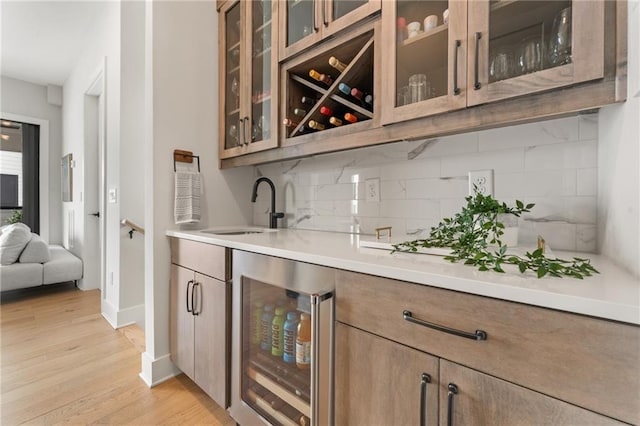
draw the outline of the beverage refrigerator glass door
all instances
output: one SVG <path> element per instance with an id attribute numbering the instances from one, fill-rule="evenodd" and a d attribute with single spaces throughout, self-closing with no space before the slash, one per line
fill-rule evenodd
<path id="1" fill-rule="evenodd" d="M 329 268 L 236 250 L 233 253 L 233 297 L 231 384 L 231 415 L 240 424 L 304 425 L 333 425 L 333 337 L 335 272 Z"/>

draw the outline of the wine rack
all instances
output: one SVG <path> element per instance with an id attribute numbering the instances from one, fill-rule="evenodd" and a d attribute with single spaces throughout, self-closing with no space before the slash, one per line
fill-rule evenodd
<path id="1" fill-rule="evenodd" d="M 374 118 L 374 32 L 371 30 L 357 36 L 342 45 L 327 48 L 306 60 L 300 61 L 289 68 L 283 70 L 285 82 L 283 86 L 286 93 L 281 124 L 284 145 L 311 133 L 325 132 L 329 135 L 341 128 L 348 128 L 352 132 L 357 127 L 369 126 L 368 121 Z M 341 70 L 329 64 L 333 57 L 342 63 Z M 302 103 L 302 97 L 314 99 L 316 104 Z M 358 89 L 361 98 L 351 95 L 351 89 Z M 311 76 L 314 72 L 323 76 L 324 82 Z M 290 120 L 290 125 L 285 125 L 284 120 Z M 331 76 L 328 80 L 324 76 Z"/>

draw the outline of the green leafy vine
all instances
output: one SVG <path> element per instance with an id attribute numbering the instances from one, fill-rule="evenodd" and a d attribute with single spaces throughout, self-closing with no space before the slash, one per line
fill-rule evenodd
<path id="1" fill-rule="evenodd" d="M 446 218 L 436 227 L 432 228 L 429 237 L 396 244 L 392 252 L 417 252 L 419 248 L 448 247 L 452 253 L 444 258 L 451 262 L 464 261 L 465 265 L 477 266 L 480 271 L 492 270 L 504 274 L 503 265 L 516 265 L 522 274 L 529 270 L 535 272 L 539 278 L 549 275 L 555 277 L 569 276 L 580 279 L 598 272 L 590 263 L 589 259 L 575 257 L 571 260 L 556 258 L 547 258 L 541 248 L 525 253 L 524 257 L 507 253 L 508 248 L 501 240 L 506 225 L 499 220 L 500 215 L 512 215 L 518 217 L 523 213 L 529 212 L 535 204 L 525 204 L 517 199 L 515 208 L 499 202 L 492 197 L 477 193 L 473 196 L 466 197 L 467 205 L 451 218 Z"/>

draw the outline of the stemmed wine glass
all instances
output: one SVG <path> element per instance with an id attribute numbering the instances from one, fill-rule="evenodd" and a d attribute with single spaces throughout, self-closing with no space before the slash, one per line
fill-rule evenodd
<path id="1" fill-rule="evenodd" d="M 231 91 L 235 96 L 235 108 L 236 110 L 239 106 L 239 85 L 238 78 L 234 77 L 231 84 Z"/>

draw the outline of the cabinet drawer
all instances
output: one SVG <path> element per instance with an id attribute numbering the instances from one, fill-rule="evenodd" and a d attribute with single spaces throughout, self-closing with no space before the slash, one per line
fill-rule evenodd
<path id="1" fill-rule="evenodd" d="M 170 238 L 171 250 L 171 262 L 173 263 L 204 274 L 220 280 L 227 281 L 231 279 L 231 257 L 230 250 L 224 247 L 178 238 Z"/>
<path id="2" fill-rule="evenodd" d="M 542 308 L 345 271 L 338 271 L 336 290 L 336 317 L 339 321 L 458 363 L 473 368 L 603 414 L 634 424 L 640 423 L 640 327 Z M 410 311 L 413 318 L 453 329 L 471 333 L 482 330 L 487 333 L 487 340 L 472 340 L 408 321 L 403 316 L 403 311 Z"/>

